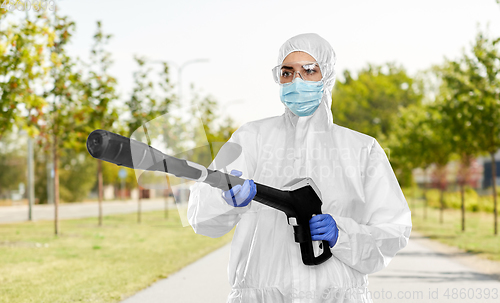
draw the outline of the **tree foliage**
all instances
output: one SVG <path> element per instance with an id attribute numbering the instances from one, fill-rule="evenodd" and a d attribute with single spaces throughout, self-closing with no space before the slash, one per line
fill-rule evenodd
<path id="1" fill-rule="evenodd" d="M 128 136 L 132 135 L 133 132 L 148 122 L 168 111 L 173 102 L 169 74 L 169 69 L 166 63 L 163 64 L 164 69 L 160 74 L 161 79 L 159 83 L 155 83 L 150 76 L 153 69 L 145 57 L 135 56 L 134 59 L 138 66 L 138 70 L 133 73 L 134 84 L 131 96 L 126 103 L 130 117 L 127 121 L 127 126 Z"/>
<path id="2" fill-rule="evenodd" d="M 441 110 L 434 104 L 414 104 L 405 108 L 401 108 L 394 120 L 394 126 L 389 139 L 388 146 L 391 152 L 391 162 L 395 168 L 398 176 L 404 176 L 404 182 L 406 186 L 410 186 L 409 182 L 412 170 L 416 168 L 426 168 L 433 164 L 440 166 L 445 166 L 449 161 L 454 150 L 450 140 L 450 132 L 446 125 L 443 123 Z"/>
<path id="3" fill-rule="evenodd" d="M 50 56 L 50 74 L 47 83 L 44 97 L 50 105 L 45 117 L 46 125 L 45 132 L 53 138 L 57 138 L 57 148 L 84 149 L 85 143 L 81 138 L 81 134 L 85 129 L 87 122 L 86 109 L 82 89 L 82 72 L 77 69 L 77 61 L 69 55 L 66 48 L 75 30 L 75 23 L 67 17 L 62 17 L 55 14 L 51 20 L 51 24 L 53 40 L 49 46 Z"/>
<path id="4" fill-rule="evenodd" d="M 344 71 L 344 80 L 338 80 L 335 86 L 332 96 L 332 110 L 334 122 L 338 124 L 375 137 L 381 140 L 388 137 L 393 127 L 393 118 L 397 113 L 400 107 L 406 107 L 412 104 L 419 104 L 422 99 L 422 95 L 419 89 L 419 84 L 416 80 L 409 76 L 404 68 L 392 63 L 380 66 L 370 65 L 357 73 L 357 77 L 353 77 L 350 71 Z"/>
<path id="5" fill-rule="evenodd" d="M 36 86 L 41 84 L 41 80 L 48 74 L 46 50 L 52 38 L 43 14 L 37 14 L 32 20 L 26 19 L 18 23 L 12 23 L 4 29 L 0 30 L 0 138 L 15 125 L 22 129 L 26 129 L 31 136 L 35 136 L 38 132 L 38 121 L 43 112 L 46 102 L 36 91 Z M 10 12 L 0 8 L 0 22 L 6 23 L 5 19 Z"/>
<path id="6" fill-rule="evenodd" d="M 113 132 L 112 128 L 118 117 L 118 110 L 112 103 L 119 98 L 116 90 L 117 82 L 115 78 L 109 74 L 109 69 L 112 64 L 111 54 L 105 48 L 112 36 L 103 32 L 102 23 L 97 20 L 97 29 L 94 35 L 94 42 L 91 49 L 90 62 L 86 67 L 88 74 L 82 84 L 84 93 L 83 97 L 85 102 L 84 107 L 86 111 L 87 119 L 86 127 L 88 133 L 96 129 L 105 129 Z"/>
<path id="7" fill-rule="evenodd" d="M 194 150 L 192 155 L 189 157 L 196 162 L 208 166 L 212 161 L 224 143 L 228 141 L 232 134 L 237 129 L 234 125 L 234 121 L 229 117 L 221 121 L 220 117 L 220 113 L 217 102 L 212 97 L 208 96 L 201 98 L 196 93 L 192 101 L 194 110 L 199 112 L 192 115 L 199 114 L 202 126 L 195 129 L 194 139 L 197 146 L 205 145 L 206 148 L 202 149 Z"/>

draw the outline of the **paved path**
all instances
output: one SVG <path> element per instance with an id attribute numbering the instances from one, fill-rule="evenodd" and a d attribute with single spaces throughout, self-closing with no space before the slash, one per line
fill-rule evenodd
<path id="1" fill-rule="evenodd" d="M 228 281 L 227 268 L 230 250 L 230 244 L 225 246 L 189 265 L 166 279 L 161 280 L 149 287 L 122 302 L 123 303 L 216 303 L 221 303 L 226 302 L 227 296 L 231 289 Z"/>
<path id="2" fill-rule="evenodd" d="M 395 302 L 403 302 L 407 303 L 418 302 L 451 302 L 455 303 L 464 302 L 500 302 L 500 263 L 481 259 L 461 251 L 427 239 L 414 232 L 408 246 L 399 253 L 392 261 L 386 269 L 369 277 L 370 283 L 369 287 L 372 297 L 376 303 Z M 490 299 L 485 299 L 488 293 Z"/>
<path id="3" fill-rule="evenodd" d="M 414 232 L 408 246 L 397 255 L 386 269 L 369 277 L 370 283 L 370 293 L 375 303 L 394 302 L 420 302 L 471 302 L 500 302 L 500 267 L 499 263 L 483 260 L 471 255 L 424 238 Z M 165 279 L 157 282 L 148 288 L 123 301 L 122 303 L 192 303 L 196 302 L 213 303 L 225 302 L 230 289 L 227 279 L 226 271 L 229 254 L 229 244 L 221 248 Z"/>
<path id="4" fill-rule="evenodd" d="M 80 218 L 89 217 L 98 217 L 98 202 L 86 202 L 84 203 L 64 203 L 59 206 L 59 217 L 62 219 Z M 0 223 L 10 223 L 27 221 L 28 215 L 28 205 L 20 205 L 18 206 L 4 206 L 0 207 Z M 138 205 L 137 200 L 126 200 L 124 201 L 111 201 L 103 203 L 103 215 L 123 213 L 129 213 L 137 211 Z M 33 210 L 33 220 L 54 220 L 54 205 L 46 205 L 34 205 Z M 165 201 L 164 197 L 159 199 L 143 199 L 141 207 L 142 211 L 162 210 L 165 206 Z M 172 202 L 170 199 L 169 204 L 170 207 L 174 207 Z"/>

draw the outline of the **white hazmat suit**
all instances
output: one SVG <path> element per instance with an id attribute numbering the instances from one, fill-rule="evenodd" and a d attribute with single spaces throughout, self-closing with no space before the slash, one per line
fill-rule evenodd
<path id="1" fill-rule="evenodd" d="M 189 202 L 188 219 L 196 233 L 212 237 L 220 237 L 237 225 L 232 242 L 228 273 L 232 289 L 227 302 L 371 302 L 367 288 L 368 282 L 367 275 L 383 269 L 408 242 L 411 229 L 410 211 L 384 151 L 374 138 L 334 124 L 330 108 L 332 103 L 331 95 L 335 77 L 334 64 L 336 59 L 333 49 L 327 41 L 315 34 L 302 34 L 289 39 L 280 49 L 278 64 L 291 52 L 300 51 L 308 53 L 318 62 L 331 62 L 330 68 L 322 71 L 324 86 L 324 92 L 320 106 L 311 116 L 297 117 L 287 107 L 283 115 L 248 123 L 242 126 L 234 133 L 229 141 L 242 145 L 242 155 L 225 169 L 236 169 L 243 172 L 242 178 L 252 179 L 257 183 L 280 188 L 294 178 L 311 177 L 321 191 L 323 213 L 332 215 L 339 229 L 339 240 L 331 249 L 333 257 L 324 263 L 316 266 L 307 266 L 302 263 L 299 246 L 294 240 L 293 229 L 288 223 L 284 213 L 254 201 L 245 207 L 231 207 L 222 199 L 220 190 L 203 183 L 198 183 L 192 187 Z"/>

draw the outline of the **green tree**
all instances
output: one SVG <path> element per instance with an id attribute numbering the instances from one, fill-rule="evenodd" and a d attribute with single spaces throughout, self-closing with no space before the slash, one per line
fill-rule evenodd
<path id="1" fill-rule="evenodd" d="M 144 126 L 152 120 L 154 125 L 154 120 L 171 109 L 175 102 L 174 97 L 172 92 L 173 86 L 171 85 L 168 64 L 163 62 L 163 69 L 160 73 L 160 79 L 159 83 L 153 81 L 150 77 L 152 69 L 147 59 L 143 57 L 135 56 L 134 59 L 138 66 L 138 70 L 133 73 L 134 83 L 131 96 L 126 103 L 129 117 L 126 122 L 126 131 L 128 131 L 128 137 L 134 135 L 134 139 L 147 143 L 148 145 L 152 145 L 151 141 L 155 136 L 160 134 L 159 130 L 168 130 L 172 122 L 168 120 L 163 120 L 168 125 L 164 125 L 160 128 L 152 127 L 156 129 L 151 130 Z M 141 221 L 141 210 L 142 188 L 139 183 L 138 220 L 139 224 Z M 163 137 L 168 138 L 168 136 Z"/>
<path id="2" fill-rule="evenodd" d="M 107 73 L 112 64 L 111 55 L 105 48 L 112 36 L 103 32 L 101 22 L 97 20 L 97 29 L 94 35 L 94 43 L 91 50 L 90 59 L 90 64 L 88 65 L 89 73 L 88 79 L 85 79 L 84 86 L 84 93 L 85 106 L 88 110 L 87 134 L 96 129 L 103 129 L 113 131 L 113 125 L 118 118 L 117 109 L 112 106 L 112 102 L 118 99 L 116 91 L 116 79 Z M 98 159 L 97 164 L 98 194 L 98 210 L 99 208 L 98 223 L 100 227 L 102 223 L 103 178 L 102 165 L 102 160 Z"/>
<path id="3" fill-rule="evenodd" d="M 477 133 L 480 129 L 482 112 L 485 111 L 483 107 L 478 105 L 469 85 L 467 75 L 469 74 L 468 67 L 464 59 L 456 61 L 446 60 L 442 66 L 436 68 L 436 71 L 443 81 L 441 88 L 442 92 L 439 96 L 437 102 L 442 113 L 442 119 L 447 128 L 451 133 L 450 139 L 452 143 L 454 151 L 458 156 L 460 160 L 459 169 L 457 175 L 457 182 L 460 188 L 461 198 L 461 229 L 465 232 L 465 196 L 464 187 L 467 183 L 470 175 L 469 171 L 473 157 L 480 152 L 477 137 Z"/>
<path id="4" fill-rule="evenodd" d="M 49 109 L 46 113 L 44 118 L 46 125 L 45 131 L 48 139 L 52 147 L 52 154 L 54 169 L 54 193 L 55 215 L 55 235 L 59 233 L 58 207 L 59 203 L 59 161 L 62 149 L 83 150 L 85 141 L 81 139 L 83 134 L 81 133 L 85 131 L 86 109 L 83 101 L 81 71 L 76 71 L 76 61 L 67 54 L 66 48 L 74 32 L 75 24 L 66 17 L 57 15 L 57 13 L 50 13 L 54 16 L 47 17 L 49 29 L 50 29 L 48 54 L 50 57 L 50 74 L 43 97 L 49 102 Z"/>
<path id="5" fill-rule="evenodd" d="M 419 88 L 419 84 L 416 80 L 409 76 L 404 68 L 393 63 L 389 63 L 381 66 L 370 65 L 357 73 L 357 78 L 353 77 L 349 71 L 344 71 L 344 80 L 338 80 L 335 86 L 332 96 L 332 111 L 334 122 L 338 124 L 369 135 L 373 136 L 382 141 L 389 136 L 393 126 L 393 118 L 397 113 L 399 107 L 406 107 L 411 104 L 419 104 L 423 98 Z"/>
<path id="6" fill-rule="evenodd" d="M 494 225 L 494 235 L 498 233 L 497 217 L 496 172 L 494 154 L 500 147 L 500 52 L 498 48 L 500 38 L 494 39 L 479 31 L 469 53 L 465 52 L 458 60 L 445 62 L 443 66 L 437 69 L 438 73 L 443 78 L 442 94 L 438 105 L 443 114 L 443 120 L 450 132 L 450 137 L 453 141 L 454 150 L 460 156 L 461 168 L 459 175 L 459 183 L 462 194 L 462 230 L 465 230 L 465 216 L 463 186 L 466 182 L 471 159 L 479 152 L 485 152 L 489 154 L 492 162 Z"/>
<path id="7" fill-rule="evenodd" d="M 446 187 L 446 166 L 453 152 L 453 148 L 449 139 L 449 132 L 442 120 L 441 111 L 435 104 L 414 104 L 404 108 L 400 108 L 399 112 L 394 122 L 394 126 L 389 138 L 389 146 L 391 153 L 391 163 L 395 168 L 396 173 L 406 170 L 405 176 L 411 176 L 412 170 L 419 167 L 424 169 L 424 173 L 433 163 L 435 166 L 435 174 L 438 180 L 437 185 L 441 192 L 441 222 L 443 219 L 443 213 L 444 207 L 443 194 Z M 424 218 L 426 218 L 427 204 L 426 198 L 424 208 Z"/>
<path id="8" fill-rule="evenodd" d="M 17 132 L 22 129 L 27 132 L 30 140 L 39 134 L 40 118 L 43 114 L 46 104 L 45 100 L 37 89 L 42 85 L 42 81 L 49 71 L 45 67 L 47 60 L 44 50 L 47 46 L 47 39 L 48 31 L 42 14 L 36 14 L 29 18 L 25 18 L 15 22 L 6 23 L 6 16 L 12 13 L 5 9 L 0 9 L 0 21 L 3 25 L 0 30 L 0 139 L 7 133 L 13 130 Z M 15 182 L 14 171 L 1 169 L 0 178 L 8 176 L 8 182 Z M 27 184 L 29 193 L 31 186 Z M 24 167 L 19 167 L 18 170 Z"/>
<path id="9" fill-rule="evenodd" d="M 468 90 L 469 97 L 476 109 L 474 110 L 476 115 L 470 123 L 474 123 L 475 135 L 479 150 L 489 153 L 492 163 L 493 198 L 494 210 L 494 234 L 498 235 L 498 216 L 496 186 L 496 168 L 494 155 L 500 148 L 500 51 L 498 47 L 500 43 L 500 38 L 492 39 L 486 34 L 480 31 L 477 35 L 471 51 L 472 55 L 464 54 L 463 59 L 465 67 L 465 72 L 463 82 L 464 90 Z"/>
<path id="10" fill-rule="evenodd" d="M 46 46 L 46 39 L 41 38 L 48 33 L 42 15 L 38 13 L 33 20 L 24 19 L 18 23 L 9 23 L 6 28 L 0 30 L 0 75 L 3 75 L 0 79 L 0 138 L 15 125 L 26 130 L 33 138 L 37 133 L 37 124 L 46 103 L 39 95 L 35 94 L 35 88 L 47 71 L 43 67 L 46 61 L 43 51 Z M 0 22 L 6 24 L 6 18 L 11 12 L 0 8 Z"/>

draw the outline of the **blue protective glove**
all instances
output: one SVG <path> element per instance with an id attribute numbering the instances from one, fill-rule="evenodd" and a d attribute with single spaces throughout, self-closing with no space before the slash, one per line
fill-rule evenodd
<path id="1" fill-rule="evenodd" d="M 222 193 L 222 196 L 227 203 L 232 206 L 237 207 L 242 207 L 247 206 L 256 194 L 256 186 L 253 180 L 246 180 L 242 186 L 238 184 L 231 189 Z M 242 174 L 241 172 L 236 170 L 232 170 L 230 174 L 239 178 Z"/>
<path id="2" fill-rule="evenodd" d="M 326 240 L 329 242 L 329 246 L 332 247 L 336 244 L 338 237 L 339 231 L 335 221 L 331 215 L 327 214 L 320 214 L 313 217 L 309 220 L 309 224 L 312 238 L 312 240 Z"/>

